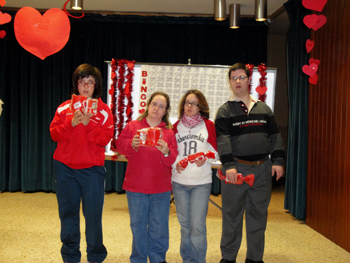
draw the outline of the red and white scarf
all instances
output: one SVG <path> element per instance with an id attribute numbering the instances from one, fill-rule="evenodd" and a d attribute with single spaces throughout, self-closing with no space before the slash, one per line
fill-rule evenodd
<path id="1" fill-rule="evenodd" d="M 199 113 L 194 116 L 188 116 L 184 113 L 181 119 L 181 120 L 186 128 L 190 128 L 191 129 L 195 127 L 202 121 L 203 121 L 203 117 Z"/>

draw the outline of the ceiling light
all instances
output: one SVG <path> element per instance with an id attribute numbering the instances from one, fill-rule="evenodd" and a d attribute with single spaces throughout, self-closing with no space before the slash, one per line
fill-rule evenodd
<path id="1" fill-rule="evenodd" d="M 214 16 L 215 20 L 220 21 L 222 21 L 226 19 L 226 0 L 214 0 Z"/>
<path id="2" fill-rule="evenodd" d="M 82 10 L 83 8 L 83 0 L 71 0 L 71 9 L 78 10 Z"/>
<path id="3" fill-rule="evenodd" d="M 239 28 L 240 22 L 240 4 L 230 4 L 229 9 L 229 27 L 233 29 L 235 29 Z"/>
<path id="4" fill-rule="evenodd" d="M 267 0 L 255 0 L 255 20 L 258 21 L 265 21 L 267 18 Z"/>

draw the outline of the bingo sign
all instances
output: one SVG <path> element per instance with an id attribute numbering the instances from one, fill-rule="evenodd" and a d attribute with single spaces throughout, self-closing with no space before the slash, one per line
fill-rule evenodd
<path id="1" fill-rule="evenodd" d="M 139 114 L 143 114 L 144 113 L 146 109 L 147 99 L 148 99 L 147 92 L 148 80 L 149 82 L 148 75 L 148 66 L 142 66 L 141 69 L 141 78 L 140 83 L 141 83 L 140 87 L 139 106 L 139 111 L 138 109 Z"/>

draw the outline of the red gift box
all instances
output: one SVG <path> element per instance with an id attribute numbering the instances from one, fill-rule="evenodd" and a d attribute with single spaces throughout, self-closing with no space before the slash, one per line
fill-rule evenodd
<path id="1" fill-rule="evenodd" d="M 141 140 L 141 146 L 156 146 L 158 141 L 158 140 L 162 138 L 162 130 L 161 128 L 153 127 L 149 127 L 151 128 L 146 128 L 138 130 L 136 134 L 139 135 L 139 136 Z"/>
<path id="2" fill-rule="evenodd" d="M 82 113 L 82 109 L 86 109 L 86 113 L 91 113 L 94 115 L 98 114 L 97 113 L 98 105 L 98 100 L 96 99 L 90 99 L 85 96 L 78 95 L 74 95 L 73 93 L 71 101 L 70 108 L 73 111 L 80 110 Z"/>

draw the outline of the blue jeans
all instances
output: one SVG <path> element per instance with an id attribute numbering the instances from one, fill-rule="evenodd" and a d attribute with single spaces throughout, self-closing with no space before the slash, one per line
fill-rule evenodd
<path id="1" fill-rule="evenodd" d="M 166 253 L 169 247 L 169 221 L 170 201 L 171 191 L 155 194 L 146 194 L 127 191 L 126 192 L 130 217 L 130 224 L 133 236 L 132 247 L 132 253 L 130 257 L 130 263 L 147 263 L 147 256 L 149 259 L 150 263 L 158 263 L 166 260 Z"/>
<path id="2" fill-rule="evenodd" d="M 61 239 L 62 243 L 61 254 L 64 262 L 80 262 L 81 257 L 80 246 L 80 203 L 82 200 L 82 208 L 86 226 L 85 231 L 87 246 L 87 256 L 89 261 L 94 261 L 101 262 L 107 257 L 107 250 L 103 244 L 102 227 L 102 215 L 104 199 L 105 168 L 99 166 L 83 169 L 73 169 L 58 161 L 54 160 L 53 164 L 56 186 L 56 193 L 59 210 L 59 215 L 61 222 Z"/>
<path id="3" fill-rule="evenodd" d="M 197 185 L 184 185 L 173 182 L 173 191 L 175 202 L 177 216 L 181 227 L 181 238 L 180 253 L 184 263 L 205 263 L 206 261 L 207 244 L 206 229 L 206 218 L 208 210 L 208 204 L 211 191 L 211 184 Z"/>

